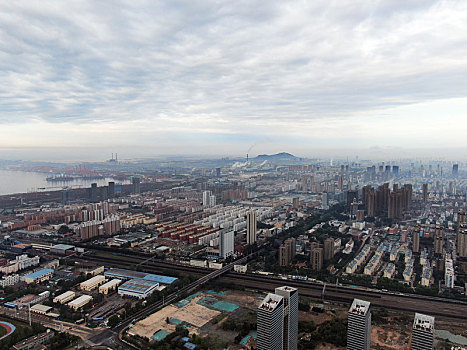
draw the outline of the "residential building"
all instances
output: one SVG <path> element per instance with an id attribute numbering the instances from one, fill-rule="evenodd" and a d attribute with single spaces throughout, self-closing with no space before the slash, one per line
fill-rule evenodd
<path id="1" fill-rule="evenodd" d="M 256 217 L 256 213 L 254 210 L 250 210 L 247 214 L 247 244 L 251 245 L 255 243 L 256 241 L 257 224 Z"/>

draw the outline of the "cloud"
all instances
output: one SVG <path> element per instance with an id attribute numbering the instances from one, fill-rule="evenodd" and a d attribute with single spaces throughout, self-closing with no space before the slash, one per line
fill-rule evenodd
<path id="1" fill-rule="evenodd" d="M 383 146 L 414 145 L 413 129 L 408 129 L 403 125 L 421 126 L 430 137 L 436 136 L 452 144 L 452 137 L 437 133 L 450 120 L 456 120 L 465 132 L 467 122 L 462 108 L 451 111 L 453 102 L 465 104 L 467 71 L 467 3 L 460 1 L 312 1 L 201 1 L 47 1 L 20 1 L 0 3 L 0 127 L 11 132 L 0 142 L 0 146 L 71 145 L 90 144 L 103 146 L 156 144 L 158 139 L 167 142 L 166 147 L 191 148 L 183 139 L 210 147 L 210 137 L 217 142 L 220 151 L 231 151 L 230 146 L 222 148 L 222 135 L 238 135 L 238 144 L 231 143 L 236 152 L 248 147 L 258 138 L 303 140 L 304 145 L 317 139 L 327 144 L 346 145 L 349 132 L 358 137 L 357 144 L 370 147 L 389 129 L 393 133 L 384 139 Z M 421 125 L 427 108 L 437 102 L 437 114 L 430 117 L 431 126 Z M 456 146 L 467 147 L 467 141 L 455 141 Z"/>

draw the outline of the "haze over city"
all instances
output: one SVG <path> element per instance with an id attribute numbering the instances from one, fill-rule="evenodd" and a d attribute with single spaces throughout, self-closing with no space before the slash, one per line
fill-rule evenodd
<path id="1" fill-rule="evenodd" d="M 113 150 L 127 158 L 165 155 L 240 156 L 255 142 L 255 154 L 286 151 L 302 156 L 359 156 L 368 158 L 413 156 L 450 158 L 461 157 L 467 148 L 466 133 L 467 25 L 467 4 L 461 1 L 406 1 L 402 3 L 354 1 L 243 1 L 239 2 L 143 1 L 121 2 L 69 1 L 17 1 L 0 3 L 1 48 L 0 75 L 3 83 L 0 89 L 1 159 L 102 160 Z"/>
<path id="2" fill-rule="evenodd" d="M 443 0 L 289 0 L 227 0 L 41 1 L 0 1 L 0 319 L 0 349 L 211 350 L 466 350 L 467 343 L 467 1 Z"/>

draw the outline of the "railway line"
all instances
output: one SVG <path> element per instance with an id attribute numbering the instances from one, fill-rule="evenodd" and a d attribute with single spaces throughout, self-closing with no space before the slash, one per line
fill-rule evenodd
<path id="1" fill-rule="evenodd" d="M 349 304 L 355 298 L 360 298 L 369 301 L 375 306 L 383 307 L 397 311 L 419 312 L 428 314 L 446 319 L 467 320 L 467 302 L 435 297 L 388 292 L 359 288 L 354 288 L 346 286 L 326 285 L 323 297 L 323 284 L 296 280 L 285 280 L 275 277 L 251 274 L 242 274 L 229 271 L 218 278 L 222 282 L 259 290 L 270 291 L 282 283 L 298 288 L 301 295 L 328 301 L 340 302 Z M 139 265 L 140 269 L 150 273 L 164 273 L 178 271 L 197 275 L 202 278 L 215 270 L 178 264 L 155 260 L 148 260 L 143 264 Z M 108 257 L 93 255 L 88 255 L 78 259 L 102 263 L 103 265 L 130 269 L 147 259 L 143 257 L 123 256 Z"/>

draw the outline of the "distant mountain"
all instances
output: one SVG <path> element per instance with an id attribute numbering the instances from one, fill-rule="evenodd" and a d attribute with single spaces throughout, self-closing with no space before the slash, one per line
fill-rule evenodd
<path id="1" fill-rule="evenodd" d="M 285 161 L 283 160 L 290 161 L 295 161 L 300 159 L 289 153 L 283 152 L 271 155 L 264 154 L 260 155 L 259 155 L 251 160 L 258 161 L 266 161 L 264 160 L 271 161 Z"/>

